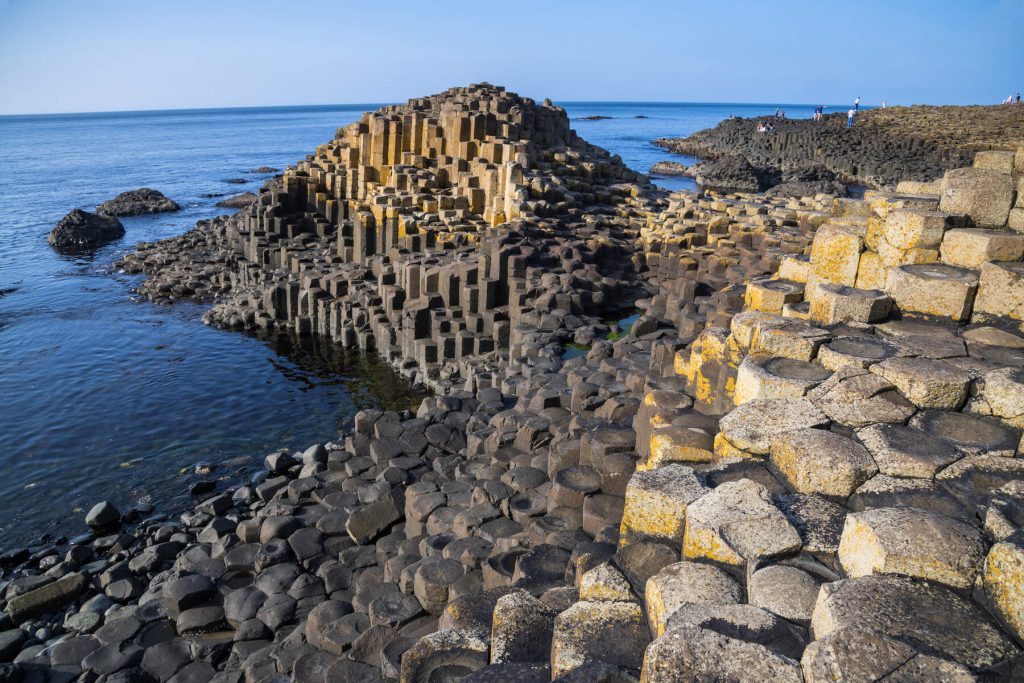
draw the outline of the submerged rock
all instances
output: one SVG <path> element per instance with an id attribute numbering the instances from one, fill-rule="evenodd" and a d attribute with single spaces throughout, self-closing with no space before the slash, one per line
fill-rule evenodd
<path id="1" fill-rule="evenodd" d="M 95 248 L 107 242 L 118 239 L 124 236 L 125 232 L 123 225 L 117 219 L 90 213 L 80 209 L 75 209 L 59 221 L 48 237 L 48 243 L 60 250 L 72 251 Z"/>
<path id="2" fill-rule="evenodd" d="M 245 193 L 238 194 L 218 202 L 215 204 L 219 207 L 230 208 L 243 208 L 247 206 L 257 199 L 257 194 L 250 192 L 243 192 Z"/>
<path id="3" fill-rule="evenodd" d="M 105 216 L 131 216 L 156 213 L 178 211 L 181 207 L 175 202 L 156 190 L 149 188 L 140 188 L 140 189 L 124 192 L 118 195 L 114 199 L 104 202 L 97 207 L 96 213 Z"/>
<path id="4" fill-rule="evenodd" d="M 690 175 L 689 167 L 681 163 L 669 161 L 658 161 L 649 169 L 649 174 L 654 175 L 679 176 L 685 176 Z"/>

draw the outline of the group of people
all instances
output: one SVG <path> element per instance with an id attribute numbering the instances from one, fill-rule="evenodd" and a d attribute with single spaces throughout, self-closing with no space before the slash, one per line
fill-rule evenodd
<path id="1" fill-rule="evenodd" d="M 1019 92 L 1014 95 L 1009 96 L 1001 103 L 1006 104 L 1011 104 L 1015 103 L 1020 104 L 1021 100 L 1021 95 Z"/>
<path id="2" fill-rule="evenodd" d="M 781 109 L 776 109 L 774 116 L 767 117 L 766 119 L 758 121 L 756 129 L 758 133 L 764 133 L 771 132 L 774 128 L 773 120 L 781 120 L 785 119 L 785 111 Z M 847 129 L 852 128 L 856 117 L 859 113 L 859 109 L 861 97 L 857 96 L 847 114 Z M 817 121 L 823 120 L 825 105 L 819 105 L 814 108 L 812 120 Z M 886 102 L 883 100 L 881 104 L 881 108 L 886 108 Z M 1010 103 L 1013 99 L 1008 97 L 1005 103 Z M 1020 100 L 1020 94 L 1016 95 L 1018 103 Z M 736 118 L 733 115 L 729 118 Z"/>

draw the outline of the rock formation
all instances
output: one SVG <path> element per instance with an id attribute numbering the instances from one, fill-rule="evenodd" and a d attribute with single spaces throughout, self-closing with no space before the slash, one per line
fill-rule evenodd
<path id="1" fill-rule="evenodd" d="M 686 165 L 670 161 L 659 161 L 652 165 L 649 172 L 652 175 L 677 176 L 690 174 L 689 169 Z"/>
<path id="2" fill-rule="evenodd" d="M 79 209 L 74 209 L 57 223 L 53 230 L 49 233 L 48 241 L 54 248 L 64 251 L 72 251 L 93 249 L 107 242 L 118 239 L 124 236 L 125 232 L 123 225 L 115 218 L 98 215 Z"/>
<path id="3" fill-rule="evenodd" d="M 741 155 L 762 172 L 779 174 L 812 166 L 823 166 L 837 175 L 839 180 L 878 189 L 893 189 L 900 180 L 930 181 L 939 178 L 947 170 L 969 165 L 975 152 L 1024 145 L 1024 108 L 1008 106 L 935 107 L 915 106 L 865 110 L 858 114 L 853 129 L 846 130 L 846 112 L 824 116 L 823 120 L 773 120 L 774 129 L 766 133 L 757 131 L 757 119 L 731 119 L 722 121 L 714 128 L 697 132 L 686 138 L 665 138 L 654 142 L 672 151 L 704 159 L 715 159 L 724 155 Z"/>
<path id="4" fill-rule="evenodd" d="M 246 192 L 232 196 L 218 202 L 216 205 L 225 208 L 233 208 L 237 209 L 246 207 L 253 203 L 257 198 L 257 194 L 250 192 Z"/>
<path id="5" fill-rule="evenodd" d="M 133 216 L 147 214 L 178 211 L 181 207 L 175 202 L 156 190 L 148 188 L 140 188 L 140 189 L 124 192 L 118 195 L 114 199 L 104 202 L 97 207 L 96 213 L 106 216 Z"/>
<path id="6" fill-rule="evenodd" d="M 174 521 L 156 519 L 30 557 L 4 592 L 0 660 L 18 658 L 2 674 L 144 677 L 160 680 L 651 681 L 1012 680 L 1022 672 L 1024 556 L 1024 402 L 1024 237 L 1017 225 L 1024 151 L 986 152 L 940 181 L 850 200 L 822 194 L 795 199 L 751 193 L 665 193 L 574 135 L 562 110 L 480 84 L 370 113 L 262 191 L 256 204 L 159 245 L 143 245 L 122 264 L 150 275 L 140 291 L 154 300 L 213 299 L 210 323 L 296 330 L 379 353 L 437 391 L 413 413 L 361 411 L 350 434 L 299 453 L 273 452 L 248 484 L 217 493 Z"/>

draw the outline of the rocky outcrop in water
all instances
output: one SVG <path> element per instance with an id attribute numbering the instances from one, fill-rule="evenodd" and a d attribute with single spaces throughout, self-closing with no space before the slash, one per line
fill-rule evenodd
<path id="1" fill-rule="evenodd" d="M 114 199 L 104 202 L 97 207 L 96 213 L 106 216 L 132 216 L 165 212 L 171 212 L 180 210 L 180 206 L 157 190 L 147 188 L 140 189 L 124 192 L 118 195 Z"/>
<path id="2" fill-rule="evenodd" d="M 123 237 L 125 233 L 123 225 L 115 218 L 98 215 L 79 209 L 75 209 L 59 221 L 49 235 L 48 241 L 55 249 L 70 251 L 93 249 L 103 244 Z"/>
<path id="3" fill-rule="evenodd" d="M 764 133 L 757 130 L 758 119 L 730 119 L 685 138 L 658 139 L 655 143 L 671 151 L 704 159 L 716 159 L 724 155 L 742 154 L 753 166 L 768 172 L 798 171 L 808 166 L 823 166 L 837 175 L 839 180 L 879 189 L 893 189 L 900 180 L 930 181 L 940 177 L 947 170 L 969 165 L 974 152 L 991 149 L 1013 149 L 1024 144 L 1024 107 L 1006 106 L 941 107 L 915 106 L 860 111 L 853 129 L 846 129 L 846 113 L 828 115 L 822 120 L 773 120 L 773 130 Z"/>
<path id="4" fill-rule="evenodd" d="M 383 109 L 346 128 L 246 209 L 158 245 L 144 245 L 122 265 L 149 274 L 141 292 L 155 300 L 213 299 L 212 323 L 288 328 L 377 352 L 438 391 L 412 412 L 362 411 L 349 434 L 298 453 L 273 452 L 247 485 L 218 492 L 175 520 L 156 518 L 62 548 L 16 554 L 27 563 L 4 590 L 0 645 L 9 675 L 237 681 L 271 680 L 646 680 L 1012 680 L 1021 673 L 1024 470 L 1024 374 L 1024 238 L 1014 229 L 1024 154 L 980 154 L 972 167 L 947 174 L 934 194 L 867 192 L 863 200 L 711 192 L 666 194 L 574 135 L 561 110 L 487 86 L 473 86 Z M 613 335 L 607 318 L 633 312 L 639 310 Z"/>
<path id="5" fill-rule="evenodd" d="M 220 201 L 216 203 L 217 206 L 225 208 L 243 208 L 250 205 L 257 199 L 257 194 L 250 192 L 245 192 Z"/>
<path id="6" fill-rule="evenodd" d="M 652 165 L 649 171 L 650 175 L 677 176 L 685 176 L 690 175 L 689 168 L 685 165 L 677 162 L 665 161 L 659 161 Z"/>
<path id="7" fill-rule="evenodd" d="M 740 191 L 755 192 L 761 189 L 763 182 L 758 171 L 741 154 L 726 154 L 691 166 L 688 170 L 699 185 L 710 188 L 727 191 L 731 190 Z"/>

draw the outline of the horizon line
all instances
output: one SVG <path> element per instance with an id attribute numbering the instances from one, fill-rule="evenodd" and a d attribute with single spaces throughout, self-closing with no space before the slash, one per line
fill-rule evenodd
<path id="1" fill-rule="evenodd" d="M 0 119 L 20 117 L 44 117 L 133 114 L 152 114 L 182 112 L 201 112 L 267 109 L 339 108 L 368 107 L 365 111 L 369 112 L 384 106 L 400 105 L 405 103 L 399 102 L 362 102 L 358 103 L 339 103 L 264 105 L 246 105 L 215 107 L 189 107 L 167 108 L 49 112 L 32 112 L 0 114 Z M 655 105 L 753 106 L 776 107 L 808 107 L 823 106 L 827 108 L 844 108 L 852 105 L 790 102 L 782 103 L 654 100 L 551 100 L 557 106 L 616 104 Z M 966 105 L 917 103 L 909 105 L 890 104 L 888 108 L 922 106 L 1002 106 L 997 103 L 991 104 L 972 104 Z M 867 109 L 877 108 L 881 105 L 865 104 L 860 108 Z M 537 102 L 537 98 L 530 98 Z"/>

